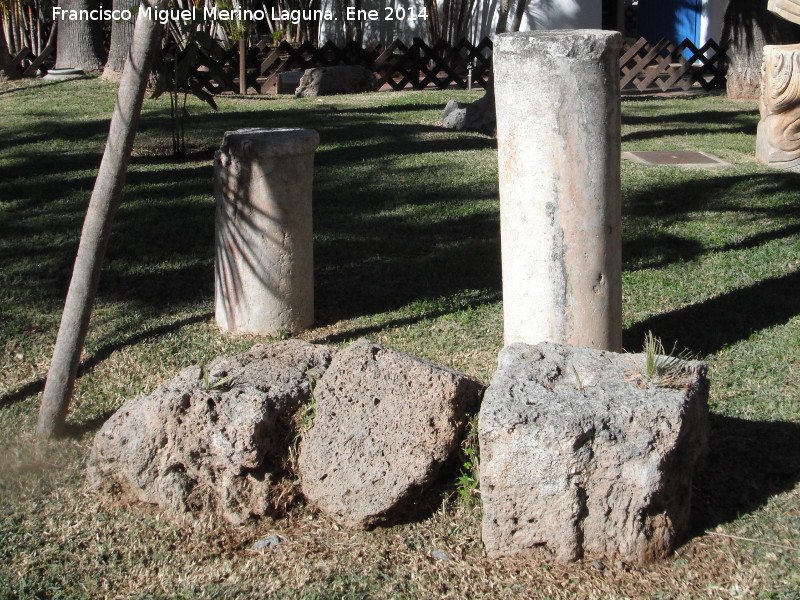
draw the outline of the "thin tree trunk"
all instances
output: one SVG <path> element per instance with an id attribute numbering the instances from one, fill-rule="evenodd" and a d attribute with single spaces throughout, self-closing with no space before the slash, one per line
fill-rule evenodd
<path id="1" fill-rule="evenodd" d="M 11 33 L 10 25 L 9 16 L 6 16 L 2 23 L 2 30 L 4 47 L 7 53 L 11 54 L 11 49 L 13 45 L 13 39 Z"/>
<path id="2" fill-rule="evenodd" d="M 24 45 L 25 46 L 32 50 L 34 49 L 31 33 L 32 29 L 32 25 L 29 18 L 29 7 L 25 7 L 20 10 L 21 17 L 20 21 L 21 35 Z"/>
<path id="3" fill-rule="evenodd" d="M 13 55 L 15 55 L 22 50 L 23 45 L 19 35 L 18 17 L 16 8 L 16 4 L 9 13 L 12 38 L 12 44 L 10 49 Z"/>
<path id="4" fill-rule="evenodd" d="M 243 37 L 238 41 L 239 61 L 239 90 L 241 95 L 246 95 L 247 91 L 246 74 L 246 66 L 247 40 Z"/>
<path id="5" fill-rule="evenodd" d="M 526 9 L 527 5 L 527 0 L 517 0 L 511 24 L 508 29 L 509 32 L 517 32 L 520 30 L 522 19 L 525 14 Z"/>
<path id="6" fill-rule="evenodd" d="M 56 68 L 80 68 L 87 72 L 100 70 L 103 65 L 99 34 L 98 22 L 90 20 L 78 20 L 62 19 L 59 25 L 57 47 Z M 93 0 L 62 0 L 61 5 L 66 10 L 85 10 L 90 8 Z"/>
<path id="7" fill-rule="evenodd" d="M 17 69 L 12 64 L 12 56 L 10 55 L 5 36 L 0 31 L 0 81 L 7 79 L 18 79 L 20 75 Z"/>
<path id="8" fill-rule="evenodd" d="M 72 277 L 45 387 L 36 430 L 37 435 L 49 438 L 57 434 L 63 427 L 74 385 L 81 354 L 90 319 L 102 264 L 114 217 L 119 204 L 153 59 L 158 47 L 162 28 L 159 22 L 144 18 L 144 12 L 140 11 L 135 30 L 130 56 L 124 70 L 110 127 L 106 146 L 86 215 Z M 165 0 L 155 0 L 159 9 Z"/>
<path id="9" fill-rule="evenodd" d="M 425 11 L 428 17 L 426 21 L 429 39 L 428 44 L 434 44 L 441 35 L 441 29 L 439 20 L 438 5 L 435 0 L 424 0 Z"/>
<path id="10" fill-rule="evenodd" d="M 503 33 L 508 31 L 507 26 L 508 22 L 509 14 L 511 10 L 512 0 L 501 0 L 500 5 L 500 12 L 498 22 L 494 33 Z"/>

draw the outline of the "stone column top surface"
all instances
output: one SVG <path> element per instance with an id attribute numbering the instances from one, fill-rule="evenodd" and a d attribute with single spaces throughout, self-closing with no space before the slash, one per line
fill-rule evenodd
<path id="1" fill-rule="evenodd" d="M 495 39 L 495 47 L 506 53 L 516 53 L 525 54 L 533 52 L 545 52 L 551 56 L 557 56 L 589 58 L 593 55 L 598 57 L 610 49 L 618 49 L 622 47 L 622 37 L 619 32 L 593 29 L 576 29 L 574 30 L 543 30 L 498 34 Z"/>
<path id="2" fill-rule="evenodd" d="M 319 144 L 319 134 L 316 130 L 297 128 L 245 128 L 237 130 L 225 132 L 219 151 L 222 154 L 234 155 L 239 158 L 257 155 L 278 157 L 283 156 L 303 155 L 313 152 Z"/>
<path id="3" fill-rule="evenodd" d="M 769 0 L 768 5 L 768 10 L 796 24 L 800 24 L 800 0 Z"/>

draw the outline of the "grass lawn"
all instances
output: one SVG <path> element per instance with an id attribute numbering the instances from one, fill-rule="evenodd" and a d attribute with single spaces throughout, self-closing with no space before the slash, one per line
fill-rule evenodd
<path id="1" fill-rule="evenodd" d="M 224 131 L 243 127 L 298 126 L 318 129 L 322 141 L 316 156 L 314 208 L 317 326 L 301 338 L 342 345 L 362 336 L 456 368 L 488 382 L 502 341 L 496 142 L 480 135 L 443 130 L 438 124 L 446 100 L 478 98 L 478 92 L 412 92 L 302 99 L 220 97 L 218 113 L 191 100 L 187 156 L 172 159 L 167 100 L 146 101 L 123 202 L 115 223 L 64 441 L 41 443 L 32 434 L 86 207 L 103 148 L 116 87 L 98 80 L 3 84 L 0 93 L 0 598 L 193 597 L 358 598 L 800 598 L 800 174 L 772 171 L 754 161 L 757 106 L 720 97 L 624 99 L 622 150 L 699 150 L 716 154 L 733 166 L 714 169 L 680 169 L 623 162 L 623 264 L 625 348 L 639 351 L 647 330 L 710 363 L 711 454 L 695 486 L 691 536 L 670 559 L 642 568 L 589 557 L 574 565 L 557 565 L 544 551 L 532 558 L 489 561 L 481 552 L 478 503 L 459 500 L 453 476 L 430 519 L 367 532 L 345 531 L 300 503 L 290 506 L 285 518 L 235 528 L 204 521 L 176 525 L 144 505 L 104 505 L 84 484 L 84 466 L 94 433 L 127 397 L 149 391 L 184 366 L 244 350 L 261 338 L 223 335 L 213 322 L 213 236 L 212 155 Z M 283 536 L 279 547 L 261 552 L 248 549 L 255 540 L 272 532 Z M 447 551 L 451 560 L 437 560 L 435 549 Z"/>

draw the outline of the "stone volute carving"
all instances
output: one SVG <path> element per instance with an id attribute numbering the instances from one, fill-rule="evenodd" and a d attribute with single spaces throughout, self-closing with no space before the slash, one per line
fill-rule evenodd
<path id="1" fill-rule="evenodd" d="M 762 66 L 762 83 L 760 105 L 761 119 L 758 126 L 756 156 L 759 161 L 776 168 L 800 171 L 800 44 L 793 45 L 768 45 L 764 47 L 764 58 Z M 796 24 L 800 24 L 800 0 L 769 0 L 768 7 L 770 11 Z"/>
<path id="2" fill-rule="evenodd" d="M 800 24 L 800 1 L 794 0 L 769 0 L 768 5 L 768 10 L 796 24 Z"/>

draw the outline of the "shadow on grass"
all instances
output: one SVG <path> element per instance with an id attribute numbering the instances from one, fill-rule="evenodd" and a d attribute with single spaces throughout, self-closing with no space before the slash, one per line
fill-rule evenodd
<path id="1" fill-rule="evenodd" d="M 58 439 L 79 439 L 88 434 L 94 435 L 115 412 L 114 410 L 109 410 L 93 417 L 85 421 L 78 423 L 67 421 L 58 435 Z"/>
<path id="2" fill-rule="evenodd" d="M 173 323 L 163 325 L 135 333 L 120 341 L 102 346 L 79 364 L 77 376 L 81 377 L 92 369 L 98 364 L 110 357 L 112 353 L 128 346 L 175 331 L 184 326 L 202 322 L 211 318 L 213 314 L 209 312 L 178 320 Z M 25 384 L 18 389 L 0 397 L 0 409 L 44 391 L 46 378 L 41 378 Z"/>
<path id="3" fill-rule="evenodd" d="M 48 80 L 43 83 L 32 85 L 25 85 L 11 89 L 0 90 L 0 95 L 6 95 L 19 92 L 60 85 L 71 81 L 89 79 L 95 79 L 95 77 L 90 75 L 84 75 L 80 76 L 76 76 L 61 80 Z"/>
<path id="4" fill-rule="evenodd" d="M 701 356 L 710 355 L 725 347 L 749 338 L 754 332 L 787 322 L 800 313 L 800 270 L 783 276 L 762 280 L 756 284 L 674 311 L 649 318 L 625 330 L 623 337 L 624 348 L 639 348 L 648 330 L 663 341 L 665 347 L 670 348 L 675 344 Z"/>
<path id="5" fill-rule="evenodd" d="M 499 292 L 499 228 L 496 210 L 476 214 L 462 209 L 472 201 L 496 198 L 496 187 L 479 188 L 454 176 L 449 157 L 455 151 L 481 150 L 494 144 L 493 140 L 441 131 L 440 127 L 414 123 L 389 123 L 372 114 L 427 106 L 407 103 L 374 110 L 349 108 L 334 115 L 328 109 L 213 114 L 213 129 L 220 132 L 252 124 L 268 127 L 285 125 L 320 126 L 324 147 L 317 153 L 314 210 L 317 321 L 321 324 L 396 309 L 412 301 L 443 297 L 465 289 Z M 109 245 L 98 297 L 139 301 L 155 305 L 211 297 L 213 269 L 203 269 L 213 258 L 214 215 L 211 150 L 201 149 L 189 158 L 208 162 L 193 164 L 157 156 L 134 156 Z M 30 297 L 54 300 L 65 293 L 79 230 L 77 225 L 92 184 L 87 177 L 56 181 L 38 156 L 33 155 L 5 170 L 16 179 L 6 185 L 14 202 L 0 228 L 11 258 L 19 258 L 14 267 L 20 293 L 27 287 Z M 414 216 L 390 214 L 397 209 L 424 210 L 446 202 L 449 214 L 418 223 Z M 55 130 L 51 124 L 27 135 L 70 138 L 82 124 L 68 123 Z M 94 161 L 75 153 L 63 166 L 68 172 L 97 166 Z M 143 118 L 143 129 L 159 129 L 162 117 Z M 421 167 L 404 156 L 435 155 L 443 159 L 426 159 Z M 52 186 L 51 192 L 42 197 L 42 186 Z M 385 155 L 387 164 L 373 159 Z"/>
<path id="6" fill-rule="evenodd" d="M 725 127 L 718 126 L 705 128 L 682 128 L 678 127 L 672 128 L 656 128 L 652 130 L 647 130 L 632 132 L 622 135 L 621 139 L 623 143 L 653 139 L 657 140 L 667 137 L 694 135 L 704 135 L 743 134 L 751 136 L 756 136 L 757 125 L 748 123 L 739 125 L 729 125 Z"/>
<path id="7" fill-rule="evenodd" d="M 754 129 L 759 117 L 758 110 L 755 108 L 751 110 L 717 111 L 684 111 L 667 114 L 640 115 L 623 113 L 621 119 L 622 125 L 662 125 L 666 123 L 675 123 L 683 125 L 695 124 L 706 125 L 718 125 L 727 126 L 743 116 L 747 121 L 752 121 Z M 688 127 L 676 128 L 685 134 Z M 686 108 L 692 108 L 689 104 Z M 715 129 L 712 133 L 719 130 Z"/>
<path id="8" fill-rule="evenodd" d="M 766 422 L 752 421 L 712 414 L 710 420 L 710 447 L 705 466 L 695 477 L 692 512 L 690 525 L 691 535 L 700 535 L 705 531 L 737 519 L 762 507 L 774 495 L 791 490 L 800 480 L 800 424 L 788 422 Z"/>
<path id="9" fill-rule="evenodd" d="M 800 184 L 800 175 L 793 173 L 751 173 L 743 175 L 693 175 L 688 172 L 678 172 L 675 179 L 665 184 L 652 186 L 647 191 L 625 198 L 623 208 L 623 268 L 628 271 L 650 268 L 660 268 L 681 260 L 689 260 L 711 252 L 722 252 L 752 248 L 774 240 L 792 237 L 800 233 L 800 214 L 797 209 L 796 195 Z M 690 237 L 663 230 L 682 223 L 692 218 L 691 213 L 703 212 L 736 215 L 744 234 L 751 233 L 743 239 L 719 243 L 713 237 Z M 770 229 L 747 232 L 748 227 L 763 227 L 765 222 Z M 730 236 L 727 230 L 715 238 Z"/>

